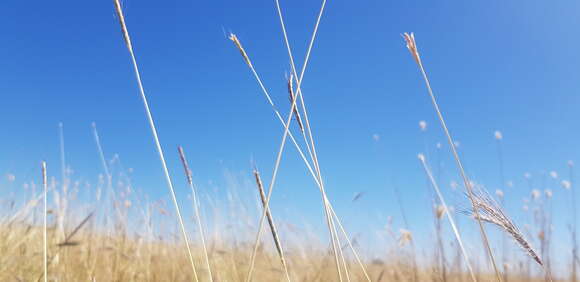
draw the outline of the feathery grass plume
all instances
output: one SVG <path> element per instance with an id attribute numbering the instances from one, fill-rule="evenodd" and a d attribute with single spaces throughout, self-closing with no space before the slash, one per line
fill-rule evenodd
<path id="1" fill-rule="evenodd" d="M 531 245 L 525 238 L 522 232 L 518 228 L 504 212 L 497 202 L 490 197 L 482 188 L 478 188 L 473 194 L 475 202 L 475 206 L 478 212 L 478 215 L 469 210 L 464 212 L 474 218 L 478 218 L 483 221 L 495 225 L 512 237 L 515 241 L 530 257 L 540 265 L 543 266 L 543 262 Z"/>
<path id="2" fill-rule="evenodd" d="M 47 231 L 47 218 L 48 214 L 47 203 L 48 192 L 47 173 L 46 162 L 42 160 L 42 181 L 44 193 L 44 201 L 43 224 L 43 255 L 44 277 L 44 282 L 48 282 L 48 247 L 47 236 L 48 238 Z"/>
<path id="3" fill-rule="evenodd" d="M 476 206 L 471 184 L 464 169 L 457 150 L 458 143 L 454 141 L 448 129 L 437 102 L 421 60 L 413 33 L 404 33 L 403 36 L 406 42 L 407 47 L 420 70 L 426 85 L 430 99 L 439 119 L 441 125 L 445 133 L 453 154 L 455 160 L 458 167 L 470 200 L 475 214 L 476 215 L 480 214 Z M 494 257 L 493 252 L 489 243 L 488 237 L 482 223 L 481 219 L 477 216 L 477 220 L 482 238 L 483 243 L 486 249 L 494 270 L 497 280 L 501 282 L 502 279 Z"/>
<path id="4" fill-rule="evenodd" d="M 288 81 L 288 87 L 289 99 L 291 103 L 295 103 L 294 102 L 296 98 L 294 93 L 293 84 L 293 74 L 290 74 Z M 295 107 L 293 112 L 295 116 L 295 118 L 302 133 L 304 130 L 302 122 L 297 108 Z"/>
<path id="5" fill-rule="evenodd" d="M 330 210 L 331 216 L 334 216 L 343 235 L 346 239 L 348 244 L 364 274 L 366 279 L 369 281 L 371 281 L 369 276 L 364 265 L 361 260 L 356 250 L 351 243 L 349 238 L 339 218 L 334 211 L 330 202 L 328 202 Z M 282 125 L 285 126 L 285 123 L 280 113 L 277 109 L 274 103 L 264 85 L 260 77 L 254 67 L 250 63 L 249 67 L 254 77 L 258 83 L 267 100 L 271 106 L 276 116 Z M 309 172 L 313 178 L 317 186 L 321 189 L 321 185 L 318 179 L 318 177 L 310 163 L 307 159 L 300 146 L 297 142 L 292 133 L 293 132 L 288 132 L 288 134 Z M 237 42 L 236 47 L 238 44 L 242 46 L 240 42 L 235 35 L 231 34 L 229 38 L 233 37 L 237 39 L 234 42 Z M 307 141 L 304 142 L 307 144 L 308 153 L 312 156 L 312 153 L 309 146 Z M 250 58 L 244 51 L 241 55 L 246 54 L 243 59 Z M 302 134 L 303 138 L 306 135 Z M 325 201 L 329 201 L 326 198 Z"/>
<path id="6" fill-rule="evenodd" d="M 287 280 L 290 281 L 289 273 L 288 271 L 287 264 L 281 244 L 275 224 L 270 210 L 268 209 L 266 212 L 268 221 L 273 239 L 282 264 L 284 269 Z M 257 187 L 259 192 L 260 198 L 263 208 L 265 208 L 266 199 L 266 195 L 264 191 L 263 184 L 261 179 L 260 174 L 256 167 L 254 167 L 253 172 Z"/>
<path id="7" fill-rule="evenodd" d="M 209 281 L 211 282 L 213 281 L 213 277 L 206 245 L 204 231 L 201 220 L 201 215 L 199 209 L 199 204 L 196 190 L 192 178 L 192 174 L 187 161 L 183 148 L 180 146 L 178 146 L 178 151 L 180 159 L 184 168 L 185 173 L 187 181 L 192 193 L 194 209 L 196 220 L 197 225 L 199 232 L 203 250 L 204 254 L 205 263 L 208 270 Z"/>
<path id="8" fill-rule="evenodd" d="M 119 0 L 114 0 L 115 10 L 117 14 L 125 42 L 129 52 L 134 70 L 140 94 L 146 113 L 149 125 L 152 132 L 157 151 L 162 165 L 163 171 L 176 211 L 181 229 L 182 235 L 187 249 L 194 278 L 195 281 L 199 281 L 198 278 L 188 237 L 185 228 L 183 220 L 174 190 L 167 166 L 162 148 L 160 143 L 155 125 L 144 90 L 138 66 L 129 35 L 121 5 Z"/>
<path id="9" fill-rule="evenodd" d="M 430 169 L 427 164 L 425 156 L 423 154 L 419 154 L 418 157 L 427 176 L 432 186 L 436 193 L 443 208 L 443 212 L 446 214 L 453 231 L 458 244 L 460 248 L 468 269 L 471 277 L 474 282 L 478 281 L 477 280 L 475 274 L 468 256 L 466 251 L 460 234 L 457 228 L 455 221 L 451 215 L 448 207 L 436 181 Z"/>

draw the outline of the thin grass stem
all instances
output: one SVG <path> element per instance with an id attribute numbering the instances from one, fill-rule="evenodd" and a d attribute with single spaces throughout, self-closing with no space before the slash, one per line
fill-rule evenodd
<path id="1" fill-rule="evenodd" d="M 195 281 L 199 281 L 195 267 L 194 261 L 185 227 L 177 200 L 167 166 L 162 148 L 159 139 L 152 114 L 145 94 L 137 62 L 132 46 L 131 41 L 125 21 L 121 5 L 119 0 L 114 0 L 115 7 L 125 42 L 129 52 L 136 77 L 140 94 L 146 113 L 148 122 L 153 135 L 154 142 L 162 165 L 164 175 L 175 207 L 184 241 L 185 241 L 186 246 L 193 274 Z"/>
<path id="2" fill-rule="evenodd" d="M 199 203 L 195 185 L 193 183 L 191 170 L 189 169 L 189 165 L 185 156 L 184 149 L 180 146 L 178 146 L 178 151 L 182 164 L 184 168 L 189 188 L 190 188 L 192 193 L 193 203 L 196 221 L 200 236 L 200 241 L 201 241 L 206 265 L 208 272 L 209 281 L 213 282 L 213 277 L 211 268 L 205 239 L 204 230 L 201 220 L 201 214 L 199 208 Z"/>
<path id="3" fill-rule="evenodd" d="M 47 172 L 47 168 L 46 163 L 44 160 L 42 163 L 42 181 L 44 193 L 44 200 L 43 223 L 43 256 L 44 278 L 44 282 L 48 282 L 48 250 L 47 219 L 48 215 L 47 202 L 48 193 Z"/>
<path id="4" fill-rule="evenodd" d="M 420 70 L 424 80 L 433 106 L 452 150 L 453 156 L 459 169 L 463 181 L 467 191 L 468 197 L 471 202 L 475 216 L 476 216 L 483 242 L 486 249 L 495 273 L 497 280 L 501 282 L 502 278 L 498 268 L 483 224 L 479 216 L 479 212 L 476 207 L 471 184 L 461 161 L 454 141 L 449 131 L 438 104 L 435 95 L 434 95 L 427 75 L 419 55 L 413 34 L 404 33 L 404 37 L 407 43 L 407 47 L 415 60 Z"/>
<path id="5" fill-rule="evenodd" d="M 456 226 L 455 221 L 451 215 L 448 207 L 441 192 L 437 183 L 433 176 L 431 171 L 428 166 L 426 162 L 425 156 L 419 153 L 419 159 L 426 174 L 442 205 L 443 205 L 444 211 L 449 221 L 453 231 L 456 239 L 459 245 L 465 261 L 473 282 L 477 282 L 477 280 L 470 261 L 466 251 L 463 244 L 460 234 Z"/>

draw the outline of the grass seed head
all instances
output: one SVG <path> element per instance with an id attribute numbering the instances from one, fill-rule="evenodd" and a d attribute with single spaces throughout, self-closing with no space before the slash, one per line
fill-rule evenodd
<path id="1" fill-rule="evenodd" d="M 230 34 L 228 38 L 235 44 L 245 61 L 251 69 L 253 67 L 251 62 L 246 52 L 241 43 L 235 34 L 231 33 Z"/>
<path id="2" fill-rule="evenodd" d="M 420 57 L 419 54 L 414 37 L 414 34 L 412 33 L 404 33 L 403 36 L 406 42 L 406 46 L 410 52 L 417 64 L 421 65 Z"/>
<path id="3" fill-rule="evenodd" d="M 512 237 L 517 244 L 535 261 L 539 264 L 543 265 L 542 261 L 530 244 L 525 238 L 523 234 L 505 213 L 501 207 L 485 191 L 480 188 L 473 191 L 474 207 L 478 212 L 479 219 L 485 222 L 495 225 Z M 473 210 L 466 211 L 466 213 L 477 219 L 477 216 Z"/>
<path id="4" fill-rule="evenodd" d="M 567 180 L 562 180 L 561 183 L 562 187 L 567 190 L 570 190 L 571 188 L 571 182 Z"/>

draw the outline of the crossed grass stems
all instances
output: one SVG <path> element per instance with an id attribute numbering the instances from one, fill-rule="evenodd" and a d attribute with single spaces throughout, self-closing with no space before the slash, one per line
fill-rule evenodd
<path id="1" fill-rule="evenodd" d="M 340 239 L 336 227 L 337 223 L 355 257 L 366 279 L 370 282 L 370 278 L 343 226 L 331 205 L 326 195 L 315 147 L 315 145 L 305 104 L 300 86 L 308 63 L 313 45 L 324 9 L 326 1 L 323 1 L 313 32 L 302 69 L 299 77 L 297 73 L 280 6 L 278 1 L 276 1 L 276 6 L 290 61 L 292 71 L 288 83 L 288 90 L 291 101 L 291 107 L 285 122 L 275 105 L 253 65 L 250 58 L 235 34 L 230 34 L 229 38 L 233 42 L 240 52 L 244 60 L 250 69 L 277 117 L 284 126 L 284 132 L 274 168 L 272 179 L 270 183 L 254 245 L 247 277 L 245 281 L 250 281 L 253 273 L 256 255 L 263 228 L 264 220 L 269 212 L 269 205 L 279 166 L 287 137 L 289 136 L 313 178 L 319 189 L 323 200 L 327 225 L 331 239 L 331 244 L 335 260 L 335 264 L 339 281 L 343 281 L 343 270 L 347 281 L 351 281 L 348 272 L 348 267 L 341 249 Z M 314 165 L 314 170 L 304 154 L 300 146 L 289 129 L 293 115 L 297 121 L 311 160 Z M 298 99 L 302 107 L 301 111 L 305 118 L 301 118 L 300 111 L 296 108 Z M 292 79 L 296 79 L 296 94 L 294 94 Z M 290 279 L 285 265 L 286 279 Z M 345 269 L 341 269 L 343 265 Z"/>
<path id="2" fill-rule="evenodd" d="M 279 1 L 275 0 L 276 7 L 290 61 L 291 73 L 288 83 L 288 88 L 291 101 L 291 106 L 285 122 L 280 114 L 252 64 L 250 59 L 238 39 L 233 33 L 229 37 L 236 45 L 260 86 L 277 117 L 284 126 L 284 131 L 268 189 L 268 193 L 263 201 L 263 210 L 245 282 L 251 281 L 258 247 L 261 237 L 265 219 L 269 212 L 269 205 L 287 138 L 289 136 L 307 167 L 321 193 L 337 274 L 339 281 L 343 281 L 343 274 L 347 281 L 350 281 L 348 266 L 341 249 L 340 238 L 336 226 L 338 226 L 359 264 L 366 279 L 371 281 L 362 262 L 340 220 L 327 197 L 306 107 L 302 93 L 301 85 L 321 19 L 327 0 L 323 0 L 300 74 L 298 76 L 287 34 Z M 195 281 L 199 281 L 190 247 L 189 241 L 167 166 L 155 125 L 142 83 L 136 58 L 132 46 L 131 41 L 119 0 L 114 0 L 115 7 L 123 35 L 125 43 L 130 55 L 137 81 L 138 87 L 166 180 L 175 207 L 182 233 L 187 249 Z M 418 53 L 413 36 L 405 33 L 404 37 L 407 42 L 407 46 L 419 67 L 426 83 L 434 107 L 446 134 L 464 182 L 468 196 L 473 206 L 474 217 L 478 223 L 484 244 L 499 282 L 501 279 L 482 221 L 488 221 L 480 213 L 476 203 L 477 199 L 473 192 L 458 155 L 453 141 L 437 104 Z M 213 281 L 199 217 L 198 205 L 189 170 L 182 149 L 179 150 L 186 172 L 186 176 L 194 197 L 198 227 L 200 228 L 201 238 L 204 249 L 209 279 Z M 300 146 L 290 131 L 290 126 L 293 115 L 298 122 L 301 134 L 309 155 L 310 161 L 305 156 Z M 284 268 L 286 279 L 291 280 L 280 243 L 276 240 L 279 253 Z M 430 175 L 424 160 L 420 158 L 428 175 Z M 461 243 L 458 232 L 454 229 L 457 240 Z M 293 89 L 293 79 L 296 83 L 296 95 Z M 302 110 L 297 109 L 299 99 Z M 444 202 L 439 192 L 440 202 Z M 468 263 L 467 256 L 463 250 L 465 258 Z M 452 218 L 447 213 L 453 226 Z M 272 229 L 275 234 L 272 221 Z M 469 266 L 473 278 L 473 272 Z"/>

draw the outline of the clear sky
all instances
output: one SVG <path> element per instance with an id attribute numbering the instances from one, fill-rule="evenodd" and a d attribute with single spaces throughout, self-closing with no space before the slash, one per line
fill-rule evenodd
<path id="1" fill-rule="evenodd" d="M 439 181 L 454 205 L 463 199 L 449 188 L 450 181 L 459 179 L 447 145 L 437 154 L 435 144 L 444 140 L 420 76 L 400 34 L 414 31 L 418 46 L 452 133 L 456 136 L 470 176 L 493 192 L 500 184 L 497 152 L 493 131 L 502 130 L 506 180 L 513 180 L 514 188 L 504 188 L 509 211 L 517 220 L 526 218 L 521 211 L 522 199 L 530 193 L 522 174 L 530 171 L 535 187 L 543 189 L 541 172 L 555 171 L 567 179 L 567 160 L 580 160 L 579 138 L 580 40 L 578 34 L 580 3 L 573 1 L 329 1 L 302 87 L 309 111 L 323 173 L 332 200 L 353 230 L 379 229 L 391 214 L 397 227 L 402 225 L 392 186 L 398 186 L 412 227 L 427 239 L 431 231 L 428 191 L 416 154 L 427 150 L 433 162 L 440 155 L 444 169 Z M 7 1 L 0 10 L 0 130 L 0 174 L 15 174 L 17 183 L 37 179 L 39 160 L 47 159 L 51 175 L 60 175 L 58 123 L 64 124 L 67 163 L 74 171 L 74 178 L 95 182 L 101 169 L 90 126 L 96 121 L 107 159 L 118 153 L 125 167 L 133 168 L 133 184 L 154 199 L 168 196 L 125 46 L 111 1 Z M 183 144 L 201 190 L 227 185 L 226 175 L 249 180 L 253 159 L 268 182 L 283 131 L 240 55 L 225 34 L 236 32 L 280 109 L 288 109 L 285 78 L 290 69 L 273 1 L 127 1 L 123 4 L 136 55 L 173 178 L 179 187 L 186 188 L 175 147 Z M 319 194 L 292 146 L 284 156 L 272 206 L 274 210 L 298 221 L 304 218 L 322 226 Z M 296 62 L 301 66 L 320 2 L 302 1 L 281 1 Z M 545 181 L 554 191 L 555 211 L 566 215 L 556 219 L 555 234 L 567 240 L 569 193 L 558 186 L 559 181 Z M 417 124 L 422 119 L 428 123 L 428 131 L 422 135 Z M 367 192 L 358 202 L 350 203 L 355 192 Z M 185 188 L 178 193 L 185 198 Z"/>

